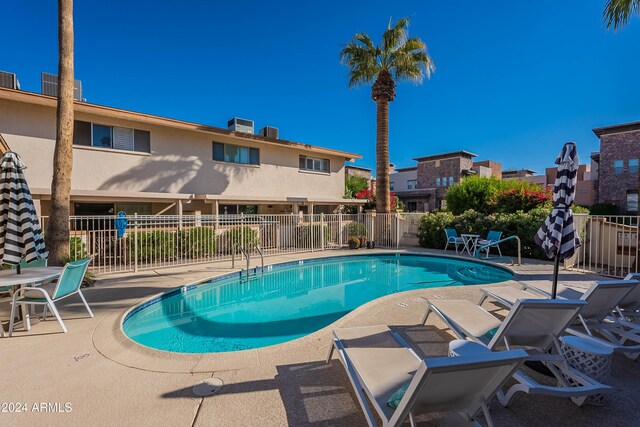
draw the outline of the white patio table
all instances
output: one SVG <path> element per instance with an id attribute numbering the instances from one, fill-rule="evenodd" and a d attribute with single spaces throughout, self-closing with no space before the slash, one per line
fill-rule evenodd
<path id="1" fill-rule="evenodd" d="M 0 287 L 11 286 L 19 286 L 22 288 L 29 286 L 38 286 L 45 282 L 52 280 L 60 276 L 63 268 L 61 267 L 35 267 L 31 268 L 21 268 L 21 274 L 17 274 L 17 270 L 6 270 L 0 271 Z M 26 305 L 22 304 L 22 321 L 25 322 L 26 330 L 30 330 L 30 322 L 27 320 L 29 316 Z"/>
<path id="2" fill-rule="evenodd" d="M 477 241 L 479 240 L 480 236 L 479 234 L 461 234 L 461 237 L 463 241 L 464 245 L 463 249 L 461 253 L 465 251 L 471 256 L 475 256 L 475 250 Z"/>

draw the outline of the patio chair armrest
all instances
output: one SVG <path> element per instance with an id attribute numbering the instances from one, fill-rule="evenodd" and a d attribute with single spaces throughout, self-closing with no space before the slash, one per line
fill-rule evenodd
<path id="1" fill-rule="evenodd" d="M 20 288 L 14 293 L 13 298 L 14 302 L 18 297 L 22 296 L 23 293 L 27 291 L 32 292 L 36 291 L 42 293 L 45 299 L 51 300 L 50 296 L 46 290 L 38 287 L 32 286 L 28 286 L 30 287 Z"/>

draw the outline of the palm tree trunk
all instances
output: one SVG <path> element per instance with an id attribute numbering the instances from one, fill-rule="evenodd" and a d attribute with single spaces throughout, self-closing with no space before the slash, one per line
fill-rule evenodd
<path id="1" fill-rule="evenodd" d="M 51 190 L 51 211 L 46 236 L 46 243 L 49 253 L 49 265 L 62 265 L 69 252 L 69 223 L 71 182 L 73 159 L 74 89 L 74 43 L 73 20 L 73 0 L 58 0 L 58 39 L 59 43 L 58 90 L 56 132 L 56 139 Z"/>
<path id="2" fill-rule="evenodd" d="M 376 101 L 377 108 L 376 127 L 377 125 L 376 139 L 376 211 L 380 213 L 390 213 L 390 205 L 389 148 L 388 146 L 389 102 L 385 97 L 379 97 Z"/>

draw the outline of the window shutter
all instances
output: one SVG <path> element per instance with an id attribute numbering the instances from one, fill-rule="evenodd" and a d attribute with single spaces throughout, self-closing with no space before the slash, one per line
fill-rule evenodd
<path id="1" fill-rule="evenodd" d="M 143 152 L 150 153 L 150 132 L 142 130 L 134 129 L 134 150 L 138 152 Z"/>
<path id="2" fill-rule="evenodd" d="M 115 149 L 133 151 L 134 143 L 134 134 L 133 129 L 127 128 L 117 127 L 113 126 L 113 148 Z"/>

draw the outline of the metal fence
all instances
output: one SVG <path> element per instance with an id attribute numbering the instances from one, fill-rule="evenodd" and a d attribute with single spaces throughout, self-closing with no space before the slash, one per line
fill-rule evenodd
<path id="1" fill-rule="evenodd" d="M 90 268 L 97 273 L 109 273 L 133 271 L 228 260 L 241 255 L 241 247 L 253 258 L 261 248 L 265 256 L 291 253 L 312 252 L 343 248 L 348 246 L 349 237 L 356 236 L 368 241 L 374 241 L 377 247 L 398 247 L 407 236 L 417 233 L 416 215 L 392 213 L 388 214 L 361 214 L 267 215 L 193 215 L 171 216 L 129 216 L 123 233 L 119 233 L 116 226 L 116 216 L 74 216 L 70 218 L 70 234 L 69 251 L 72 260 L 89 256 L 94 258 Z M 42 217 L 42 224 L 45 231 L 48 218 Z"/>
<path id="2" fill-rule="evenodd" d="M 583 244 L 571 259 L 565 261 L 565 268 L 620 278 L 624 277 L 629 273 L 638 272 L 638 257 L 639 253 L 638 238 L 639 216 L 593 216 L 582 214 L 575 214 L 574 223 Z"/>

